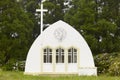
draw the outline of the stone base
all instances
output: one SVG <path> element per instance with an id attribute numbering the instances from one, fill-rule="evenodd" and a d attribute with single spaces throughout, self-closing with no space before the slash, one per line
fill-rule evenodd
<path id="1" fill-rule="evenodd" d="M 58 73 L 52 72 L 45 72 L 47 73 L 43 72 L 24 72 L 25 75 L 35 75 L 33 76 L 38 75 L 73 75 L 86 76 L 97 76 L 97 67 L 79 67 L 78 72 L 74 73 L 69 73 L 65 72 L 61 73 L 57 72 Z"/>
<path id="2" fill-rule="evenodd" d="M 81 76 L 97 76 L 97 67 L 81 67 L 80 66 L 78 75 Z"/>

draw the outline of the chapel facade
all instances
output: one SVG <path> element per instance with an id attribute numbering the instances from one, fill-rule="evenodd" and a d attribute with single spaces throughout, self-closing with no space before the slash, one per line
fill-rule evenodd
<path id="1" fill-rule="evenodd" d="M 97 69 L 95 66 L 93 58 L 92 53 L 88 45 L 80 33 L 73 28 L 73 27 L 66 23 L 60 20 L 61 21 L 58 21 L 49 26 L 48 28 L 44 30 L 42 34 L 40 34 L 36 40 L 35 40 L 30 49 L 28 53 L 25 68 L 25 74 L 37 75 L 48 74 L 70 74 L 87 75 L 97 75 Z"/>

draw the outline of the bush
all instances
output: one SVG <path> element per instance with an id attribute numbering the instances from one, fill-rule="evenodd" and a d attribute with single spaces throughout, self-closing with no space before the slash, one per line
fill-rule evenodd
<path id="1" fill-rule="evenodd" d="M 114 75 L 119 76 L 120 76 L 120 57 L 119 53 L 104 53 L 102 54 L 97 55 L 93 58 L 95 59 L 95 64 L 98 68 L 98 74 L 106 74 L 107 73 L 114 76 Z"/>
<path id="2" fill-rule="evenodd" d="M 100 54 L 96 56 L 95 57 L 95 64 L 98 68 L 98 74 L 105 73 L 107 72 L 109 67 L 111 63 L 111 59 L 109 57 L 111 56 L 107 53 L 103 53 L 105 54 Z"/>
<path id="3" fill-rule="evenodd" d="M 19 61 L 18 64 L 18 70 L 23 71 L 24 71 L 25 67 L 25 61 Z"/>
<path id="4" fill-rule="evenodd" d="M 116 76 L 120 76 L 120 58 L 118 56 L 115 60 L 114 58 L 114 61 L 112 61 L 110 66 L 108 70 L 108 72 L 111 74 L 109 75 Z"/>
<path id="5" fill-rule="evenodd" d="M 6 64 L 2 66 L 2 70 L 7 71 L 24 71 L 25 65 L 25 61 L 18 61 L 11 59 L 13 60 L 9 60 Z"/>
<path id="6" fill-rule="evenodd" d="M 13 64 L 16 62 L 13 60 L 14 59 L 10 60 L 5 64 L 2 66 L 2 70 L 7 71 L 12 71 L 13 69 Z"/>

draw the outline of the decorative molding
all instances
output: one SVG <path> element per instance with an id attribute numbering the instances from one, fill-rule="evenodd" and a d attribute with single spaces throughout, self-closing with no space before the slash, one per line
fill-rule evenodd
<path id="1" fill-rule="evenodd" d="M 97 67 L 79 67 L 79 69 L 97 69 Z"/>
<path id="2" fill-rule="evenodd" d="M 66 33 L 65 29 L 58 27 L 60 28 L 55 29 L 54 33 L 54 37 L 59 41 L 61 42 L 62 41 L 66 38 L 67 31 Z"/>

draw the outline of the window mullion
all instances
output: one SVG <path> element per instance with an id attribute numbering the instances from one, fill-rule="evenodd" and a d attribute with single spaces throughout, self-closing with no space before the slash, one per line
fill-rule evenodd
<path id="1" fill-rule="evenodd" d="M 47 63 L 47 51 L 46 53 L 45 56 L 46 54 L 45 60 L 46 58 L 46 62 L 44 63 Z"/>
<path id="2" fill-rule="evenodd" d="M 60 57 L 60 47 L 59 49 L 59 57 L 58 55 L 59 59 L 59 64 L 61 62 Z"/>
<path id="3" fill-rule="evenodd" d="M 50 63 L 50 49 L 48 49 L 48 63 Z"/>
<path id="4" fill-rule="evenodd" d="M 75 53 L 73 51 L 73 63 L 75 63 Z"/>
<path id="5" fill-rule="evenodd" d="M 61 54 L 62 56 L 61 52 L 61 48 L 58 50 L 60 51 L 59 55 L 60 53 L 59 59 L 60 57 L 60 63 L 62 63 L 62 59 Z"/>
<path id="6" fill-rule="evenodd" d="M 61 56 L 60 60 L 61 58 L 61 64 L 62 62 L 62 49 L 60 47 L 60 58 Z"/>
<path id="7" fill-rule="evenodd" d="M 47 49 L 47 64 L 48 62 L 48 47 Z"/>
<path id="8" fill-rule="evenodd" d="M 73 52 L 73 47 L 72 49 L 72 63 L 74 63 L 74 59 Z"/>

